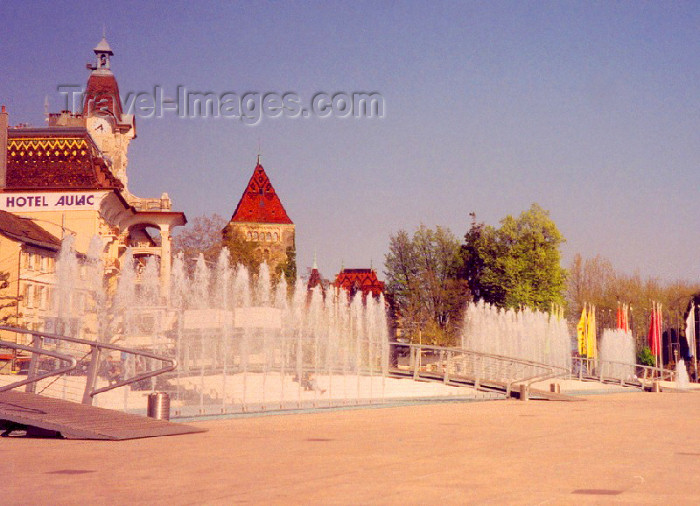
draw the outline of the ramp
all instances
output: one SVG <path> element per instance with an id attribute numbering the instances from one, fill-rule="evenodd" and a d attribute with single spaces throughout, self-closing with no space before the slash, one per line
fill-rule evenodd
<path id="1" fill-rule="evenodd" d="M 64 437 L 70 439 L 119 440 L 205 432 L 205 429 L 126 413 L 47 397 L 31 393 L 10 390 L 0 393 L 0 427 L 9 428 L 20 426 L 31 428 L 38 428 L 44 431 L 59 433 Z"/>

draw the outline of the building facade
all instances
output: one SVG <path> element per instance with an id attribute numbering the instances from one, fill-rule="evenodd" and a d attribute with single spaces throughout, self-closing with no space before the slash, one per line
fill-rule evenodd
<path id="1" fill-rule="evenodd" d="M 87 82 L 82 112 L 65 111 L 49 115 L 47 128 L 10 127 L 7 111 L 3 105 L 0 115 L 0 210 L 23 220 L 19 222 L 0 221 L 0 228 L 30 223 L 54 239 L 45 239 L 42 247 L 18 240 L 11 246 L 12 230 L 0 230 L 7 248 L 4 259 L 10 258 L 21 266 L 23 255 L 47 255 L 68 236 L 73 236 L 72 246 L 78 256 L 85 256 L 98 239 L 104 274 L 108 280 L 117 277 L 129 250 L 137 264 L 152 258 L 157 259 L 162 297 L 167 298 L 171 264 L 171 236 L 173 228 L 186 224 L 185 213 L 173 211 L 171 202 L 166 192 L 156 198 L 140 198 L 133 195 L 127 187 L 128 146 L 137 135 L 134 117 L 123 113 L 117 81 L 111 69 L 112 50 L 104 37 L 94 50 L 96 59 Z M 46 307 L 51 306 L 50 287 L 44 290 L 41 284 L 28 281 L 40 294 L 30 287 L 23 295 L 21 304 L 32 303 L 32 308 L 37 308 L 37 302 L 47 298 Z M 18 323 L 42 330 L 48 318 L 31 317 L 26 310 Z M 10 278 L 21 285 L 28 274 L 11 270 Z M 54 279 L 45 272 L 38 272 L 35 267 L 31 272 L 44 275 L 47 280 Z"/>

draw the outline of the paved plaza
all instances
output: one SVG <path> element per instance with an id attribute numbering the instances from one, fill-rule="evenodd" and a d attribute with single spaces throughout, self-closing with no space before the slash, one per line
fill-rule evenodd
<path id="1" fill-rule="evenodd" d="M 112 442 L 9 437 L 0 439 L 2 504 L 536 504 L 622 503 L 627 504 L 700 504 L 700 393 L 645 393 L 637 392 L 587 396 L 585 402 L 511 401 L 455 402 L 216 420 L 193 423 L 208 429 L 208 433 Z"/>

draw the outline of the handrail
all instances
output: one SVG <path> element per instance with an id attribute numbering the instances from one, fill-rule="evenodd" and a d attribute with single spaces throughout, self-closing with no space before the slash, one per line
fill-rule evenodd
<path id="1" fill-rule="evenodd" d="M 508 378 L 505 384 L 508 395 L 513 390 L 513 386 L 517 384 L 524 385 L 527 389 L 534 383 L 554 378 L 567 376 L 571 373 L 567 368 L 518 358 L 480 352 L 454 347 L 442 347 L 438 346 L 396 342 L 391 345 L 409 348 L 414 378 L 418 379 L 420 374 L 422 351 L 430 351 L 437 352 L 440 356 L 440 361 L 443 368 L 442 375 L 445 382 L 449 381 L 449 373 L 447 365 L 452 361 L 456 361 L 455 355 L 460 355 L 492 360 L 503 365 L 511 366 L 515 364 L 526 368 L 541 369 L 538 373 L 531 376 L 512 378 Z M 487 380 L 487 378 L 474 377 L 474 381 Z"/>
<path id="2" fill-rule="evenodd" d="M 0 387 L 0 392 L 7 391 L 18 387 L 37 382 L 49 377 L 61 375 L 71 371 L 77 367 L 77 361 L 74 357 L 43 349 L 19 344 L 7 341 L 0 340 L 0 347 L 7 348 L 18 349 L 52 357 L 64 362 L 69 362 L 68 366 L 44 373 L 36 377 L 18 381 Z"/>
<path id="3" fill-rule="evenodd" d="M 97 394 L 148 379 L 173 370 L 177 368 L 177 360 L 146 351 L 132 349 L 113 344 L 87 340 L 73 337 L 8 326 L 0 325 L 0 330 L 32 335 L 35 339 L 35 348 L 28 350 L 37 353 L 43 353 L 53 356 L 48 350 L 44 350 L 40 347 L 44 339 L 51 339 L 89 346 L 91 350 L 91 357 L 87 375 L 87 379 L 82 404 L 92 404 L 92 398 Z M 165 365 L 159 369 L 138 374 L 130 378 L 124 379 L 101 388 L 95 388 L 101 354 L 103 350 L 117 351 L 160 361 Z M 28 378 L 17 385 L 13 384 L 11 388 L 24 385 L 32 386 L 45 377 L 34 377 L 35 369 L 30 364 L 30 373 Z M 15 344 L 8 347 L 18 347 L 24 345 Z M 56 371 L 52 371 L 50 376 L 57 375 Z M 34 354 L 31 363 L 35 363 Z"/>
<path id="4" fill-rule="evenodd" d="M 571 376 L 581 379 L 585 378 L 591 380 L 602 382 L 619 381 L 624 384 L 628 384 L 644 388 L 646 381 L 655 379 L 662 380 L 674 381 L 675 375 L 675 371 L 661 367 L 649 366 L 640 364 L 617 361 L 610 361 L 597 358 L 579 357 L 573 357 Z M 623 368 L 628 368 L 634 371 L 634 378 L 638 383 L 638 385 L 625 379 L 604 374 L 606 366 L 615 366 Z M 643 377 L 639 378 L 636 372 L 641 369 L 643 372 Z"/>

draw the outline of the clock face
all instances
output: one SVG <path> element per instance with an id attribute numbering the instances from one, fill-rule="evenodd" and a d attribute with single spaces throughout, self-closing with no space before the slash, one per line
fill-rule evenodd
<path id="1" fill-rule="evenodd" d="M 111 133 L 111 130 L 109 122 L 106 119 L 98 117 L 90 117 L 87 121 L 87 126 L 90 131 L 95 134 L 98 135 Z"/>

